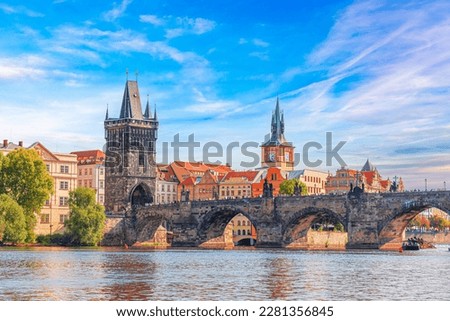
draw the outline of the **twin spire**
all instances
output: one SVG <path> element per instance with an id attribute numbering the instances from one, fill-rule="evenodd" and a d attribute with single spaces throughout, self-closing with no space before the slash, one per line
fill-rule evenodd
<path id="1" fill-rule="evenodd" d="M 142 120 L 157 119 L 156 104 L 153 118 L 151 115 L 148 94 L 147 97 L 147 101 L 146 108 L 144 114 L 142 113 L 142 109 L 140 96 L 137 81 L 127 80 L 126 83 L 122 101 L 121 109 L 120 114 L 120 119 L 128 118 Z M 109 119 L 108 114 L 108 106 L 107 108 L 106 115 L 106 119 Z"/>

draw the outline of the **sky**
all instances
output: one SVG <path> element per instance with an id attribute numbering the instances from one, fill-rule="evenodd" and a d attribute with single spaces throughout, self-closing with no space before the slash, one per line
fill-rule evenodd
<path id="1" fill-rule="evenodd" d="M 196 149 L 195 160 L 202 160 L 202 147 L 209 142 L 219 142 L 225 150 L 230 143 L 262 142 L 270 130 L 271 116 L 278 96 L 285 118 L 285 137 L 295 145 L 301 159 L 304 145 L 316 141 L 324 147 L 320 150 L 311 149 L 310 159 L 324 161 L 317 169 L 333 173 L 341 166 L 336 160 L 327 166 L 325 148 L 327 131 L 332 133 L 332 148 L 342 141 L 346 142 L 338 152 L 349 168 L 360 169 L 368 158 L 384 177 L 402 176 L 407 189 L 424 189 L 425 179 L 428 189 L 443 189 L 450 177 L 450 1 L 317 1 L 289 0 L 268 1 L 240 0 L 232 1 L 146 1 L 142 0 L 96 1 L 57 0 L 0 1 L 0 138 L 29 145 L 38 140 L 51 150 L 61 152 L 90 149 L 102 149 L 105 141 L 103 124 L 107 105 L 110 117 L 118 117 L 126 78 L 138 81 L 143 106 L 148 99 L 153 109 L 156 105 L 159 120 L 158 161 L 162 161 L 162 144 L 172 142 L 176 134 L 185 142 L 192 133 L 201 146 Z M 233 153 L 232 166 L 239 169 L 245 157 L 237 150 Z M 225 162 L 225 157 L 212 159 Z M 169 161 L 173 157 L 169 147 Z M 297 168 L 306 167 L 301 162 Z"/>

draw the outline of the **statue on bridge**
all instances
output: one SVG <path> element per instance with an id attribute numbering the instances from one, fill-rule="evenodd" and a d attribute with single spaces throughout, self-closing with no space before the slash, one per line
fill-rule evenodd
<path id="1" fill-rule="evenodd" d="M 301 196 L 302 192 L 302 186 L 298 183 L 300 182 L 296 181 L 294 187 L 294 195 L 297 196 Z"/>
<path id="2" fill-rule="evenodd" d="M 353 187 L 353 183 L 350 183 L 350 191 L 348 193 L 349 196 L 354 196 L 358 197 L 364 193 L 365 191 L 365 187 L 364 183 L 362 183 L 362 187 L 357 186 Z"/>
<path id="3" fill-rule="evenodd" d="M 263 186 L 263 197 L 265 198 L 269 198 L 273 197 L 273 185 L 272 183 L 268 184 L 267 178 L 265 178 Z"/>

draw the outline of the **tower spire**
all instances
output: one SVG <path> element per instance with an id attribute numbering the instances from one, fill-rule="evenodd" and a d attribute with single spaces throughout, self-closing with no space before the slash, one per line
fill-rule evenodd
<path id="1" fill-rule="evenodd" d="M 154 106 L 155 110 L 154 108 L 154 119 L 157 120 L 157 114 L 156 103 Z"/>
<path id="2" fill-rule="evenodd" d="M 146 119 L 150 118 L 150 114 L 149 99 L 149 95 L 147 95 L 147 99 L 146 108 L 144 114 L 144 118 L 148 118 Z"/>
<path id="3" fill-rule="evenodd" d="M 108 114 L 109 105 L 107 103 L 106 113 L 105 120 L 108 120 L 109 117 Z"/>

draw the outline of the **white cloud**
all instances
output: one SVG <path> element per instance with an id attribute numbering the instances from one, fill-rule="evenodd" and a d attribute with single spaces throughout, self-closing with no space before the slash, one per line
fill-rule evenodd
<path id="1" fill-rule="evenodd" d="M 132 2 L 134 0 L 123 0 L 122 2 L 118 4 L 115 1 L 112 9 L 106 12 L 105 12 L 103 16 L 106 21 L 115 21 L 115 20 L 123 15 L 127 8 Z"/>
<path id="2" fill-rule="evenodd" d="M 164 19 L 159 18 L 155 15 L 140 15 L 139 17 L 139 21 L 144 23 L 148 23 L 157 26 L 162 26 L 166 23 Z"/>
<path id="3" fill-rule="evenodd" d="M 216 22 L 207 19 L 201 18 L 177 17 L 175 20 L 177 27 L 166 30 L 166 38 L 170 39 L 181 36 L 187 34 L 191 34 L 200 35 L 208 32 L 214 29 L 216 25 Z"/>
<path id="4" fill-rule="evenodd" d="M 6 14 L 21 14 L 25 15 L 29 17 L 44 17 L 44 14 L 31 10 L 23 6 L 12 6 L 4 3 L 0 3 L 0 10 L 4 12 Z"/>
<path id="5" fill-rule="evenodd" d="M 264 48 L 269 46 L 270 44 L 260 39 L 255 38 L 255 39 L 252 40 L 253 44 L 256 46 L 260 47 L 264 47 Z"/>

